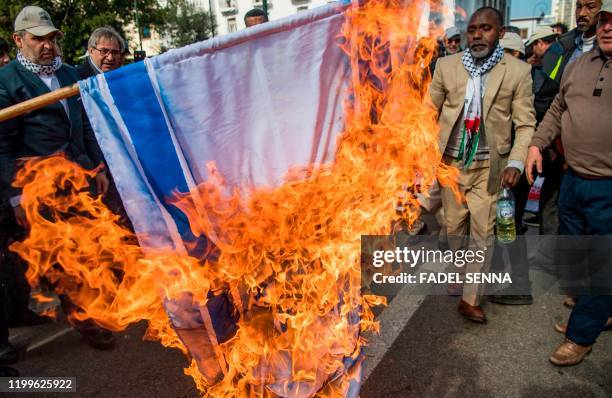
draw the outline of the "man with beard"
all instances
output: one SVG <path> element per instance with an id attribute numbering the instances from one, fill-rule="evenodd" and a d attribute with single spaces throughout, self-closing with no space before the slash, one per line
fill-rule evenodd
<path id="1" fill-rule="evenodd" d="M 531 66 L 505 53 L 498 43 L 504 34 L 503 18 L 499 11 L 490 7 L 484 7 L 477 10 L 470 18 L 467 31 L 468 49 L 458 54 L 440 58 L 430 88 L 430 94 L 434 105 L 439 111 L 438 120 L 441 130 L 440 146 L 444 164 L 459 168 L 458 188 L 466 199 L 458 201 L 450 187 L 442 187 L 442 199 L 449 242 L 452 249 L 459 250 L 461 246 L 458 238 L 470 235 L 472 249 L 479 250 L 491 246 L 494 235 L 497 197 L 501 186 L 514 187 L 522 175 L 527 149 L 536 123 L 533 102 Z M 474 322 L 485 323 L 486 317 L 480 305 L 481 286 L 477 284 L 463 284 L 462 298 L 458 308 L 461 315 Z M 485 262 L 472 261 L 466 265 L 466 273 L 485 272 L 490 265 L 492 250 L 488 250 Z M 512 128 L 514 124 L 515 137 L 512 143 Z"/>
<path id="2" fill-rule="evenodd" d="M 559 82 L 567 65 L 576 59 L 582 54 L 589 51 L 595 46 L 596 36 L 596 16 L 601 6 L 601 0 L 576 0 L 576 21 L 577 27 L 564 35 L 548 49 L 542 60 L 542 65 L 544 72 L 548 74 L 551 78 Z"/>
<path id="3" fill-rule="evenodd" d="M 28 229 L 28 222 L 21 204 L 21 191 L 12 185 L 18 165 L 18 159 L 32 157 L 43 157 L 61 153 L 84 168 L 91 169 L 98 166 L 103 166 L 102 155 L 78 97 L 71 97 L 0 123 L 0 182 L 3 194 L 12 207 L 16 222 L 24 229 Z M 16 17 L 13 38 L 18 49 L 17 58 L 0 70 L 0 109 L 11 106 L 60 88 L 70 86 L 79 80 L 79 75 L 73 67 L 63 64 L 59 54 L 60 48 L 57 41 L 64 35 L 53 24 L 48 13 L 40 7 L 26 6 Z M 114 347 L 114 337 L 110 332 L 100 328 L 91 322 L 71 322 L 76 330 L 80 332 L 94 348 L 105 349 Z M 106 193 L 109 183 L 103 168 L 95 178 L 93 190 L 100 194 Z M 64 310 L 69 314 L 76 310 L 75 305 L 66 297 L 61 297 Z"/>

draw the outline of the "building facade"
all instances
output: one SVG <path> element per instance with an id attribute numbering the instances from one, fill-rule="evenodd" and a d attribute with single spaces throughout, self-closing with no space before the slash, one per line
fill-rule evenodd
<path id="1" fill-rule="evenodd" d="M 237 31 L 245 28 L 244 15 L 253 8 L 263 8 L 263 0 L 191 0 L 194 6 L 203 10 L 212 10 L 217 23 L 217 30 L 216 35 L 222 35 Z M 484 6 L 493 7 L 501 11 L 507 24 L 509 17 L 509 9 L 511 0 L 443 0 L 444 4 L 448 10 L 457 10 L 454 14 L 454 23 L 461 31 L 465 32 L 469 16 L 477 9 Z M 267 0 L 269 20 L 276 20 L 290 15 L 326 4 L 335 0 Z M 141 39 L 148 56 L 158 54 L 165 39 L 153 31 Z M 137 36 L 135 30 L 130 29 L 130 42 L 137 43 Z M 443 22 L 445 27 L 452 25 L 452 11 Z"/>
<path id="2" fill-rule="evenodd" d="M 555 22 L 560 22 L 565 23 L 571 30 L 575 25 L 575 0 L 553 0 L 552 5 L 552 9 Z"/>
<path id="3" fill-rule="evenodd" d="M 463 32 L 466 31 L 469 17 L 478 8 L 486 6 L 498 9 L 503 15 L 506 24 L 509 20 L 511 0 L 455 0 L 455 7 L 459 11 L 456 15 L 455 22 L 455 26 Z"/>
<path id="4" fill-rule="evenodd" d="M 212 9 L 217 21 L 217 34 L 221 35 L 233 32 L 245 28 L 244 15 L 250 10 L 254 8 L 263 8 L 263 0 L 193 0 L 196 6 L 206 10 Z M 269 20 L 274 20 L 332 2 L 331 0 L 267 0 Z"/>

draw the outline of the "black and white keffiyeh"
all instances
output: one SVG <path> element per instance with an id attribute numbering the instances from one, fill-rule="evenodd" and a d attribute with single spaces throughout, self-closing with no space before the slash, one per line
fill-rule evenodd
<path id="1" fill-rule="evenodd" d="M 479 62 L 473 58 L 470 50 L 464 50 L 462 61 L 463 64 L 470 77 L 467 84 L 466 93 L 464 101 L 464 122 L 463 131 L 458 160 L 463 160 L 464 167 L 468 167 L 471 163 L 477 150 L 481 124 L 482 112 L 482 76 L 489 72 L 500 62 L 504 55 L 503 49 L 498 45 L 490 56 L 483 61 Z"/>
<path id="2" fill-rule="evenodd" d="M 62 64 L 61 57 L 56 57 L 51 65 L 40 65 L 32 62 L 28 60 L 18 51 L 17 56 L 18 62 L 24 67 L 31 72 L 35 74 L 42 74 L 51 75 L 61 68 Z"/>

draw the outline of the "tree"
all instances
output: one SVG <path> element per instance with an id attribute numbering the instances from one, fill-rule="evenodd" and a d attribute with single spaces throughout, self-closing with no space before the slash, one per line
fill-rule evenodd
<path id="1" fill-rule="evenodd" d="M 216 27 L 216 23 L 213 13 L 198 9 L 188 0 L 168 0 L 167 5 L 164 11 L 166 21 L 165 25 L 161 28 L 164 35 L 172 47 L 180 47 L 210 38 L 215 35 Z"/>
<path id="2" fill-rule="evenodd" d="M 0 36 L 10 41 L 14 28 L 14 20 L 21 9 L 27 5 L 36 5 L 45 9 L 50 15 L 56 27 L 64 33 L 64 37 L 60 43 L 66 62 L 75 64 L 79 57 L 85 54 L 87 40 L 94 29 L 103 26 L 112 26 L 125 37 L 124 28 L 135 20 L 134 6 L 138 11 L 138 18 L 141 26 L 161 26 L 165 23 L 164 8 L 155 0 L 0 0 Z"/>

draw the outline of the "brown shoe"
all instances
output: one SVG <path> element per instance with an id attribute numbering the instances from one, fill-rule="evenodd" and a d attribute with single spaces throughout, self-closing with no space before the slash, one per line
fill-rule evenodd
<path id="1" fill-rule="evenodd" d="M 483 324 L 487 322 L 486 316 L 485 316 L 484 312 L 480 306 L 473 306 L 469 304 L 463 300 L 461 300 L 458 307 L 459 313 L 465 318 L 474 322 Z"/>
<path id="2" fill-rule="evenodd" d="M 563 304 L 564 306 L 571 309 L 575 307 L 576 303 L 576 298 L 572 296 L 568 296 L 564 299 Z"/>
<path id="3" fill-rule="evenodd" d="M 564 335 L 567 331 L 567 324 L 555 324 L 554 326 L 554 330 Z M 612 317 L 609 317 L 605 326 L 604 330 L 612 330 Z"/>
<path id="4" fill-rule="evenodd" d="M 549 359 L 554 365 L 561 366 L 569 366 L 579 364 L 584 358 L 591 350 L 593 346 L 582 346 L 575 343 L 568 339 L 565 340 L 557 349 Z"/>

